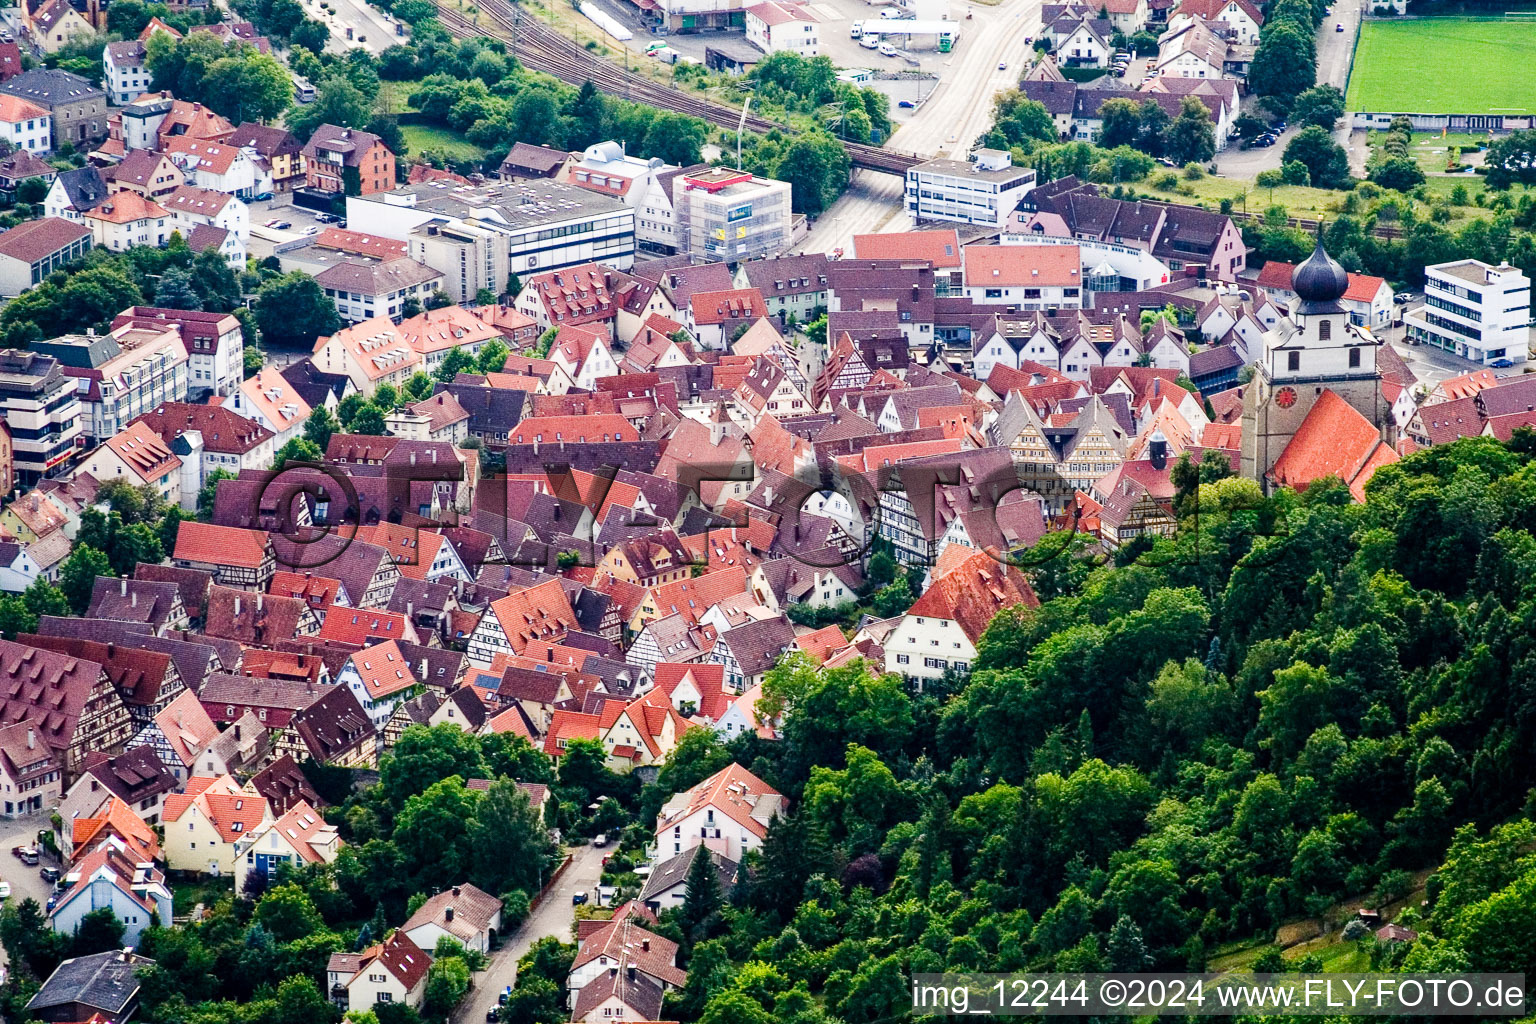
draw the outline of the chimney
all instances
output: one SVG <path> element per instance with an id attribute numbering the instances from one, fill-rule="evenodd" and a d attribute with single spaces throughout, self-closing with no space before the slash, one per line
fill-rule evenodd
<path id="1" fill-rule="evenodd" d="M 27 749 L 30 750 L 35 749 L 35 730 L 29 725 L 27 732 Z"/>
<path id="2" fill-rule="evenodd" d="M 241 727 L 238 721 L 233 725 L 233 730 L 237 743 L 241 740 Z"/>
<path id="3" fill-rule="evenodd" d="M 461 887 L 456 885 L 452 887 L 452 894 L 454 898 L 459 898 L 461 894 Z"/>
<path id="4" fill-rule="evenodd" d="M 627 978 L 630 983 L 636 982 L 637 978 L 637 968 L 633 965 L 629 965 L 627 968 Z"/>
<path id="5" fill-rule="evenodd" d="M 450 922 L 454 921 L 455 909 L 452 905 L 446 907 L 444 913 L 446 922 Z"/>
<path id="6" fill-rule="evenodd" d="M 125 577 L 120 580 L 120 592 L 121 596 L 127 596 L 128 590 L 127 584 L 129 580 Z"/>
<path id="7" fill-rule="evenodd" d="M 642 951 L 649 952 L 650 948 L 649 938 L 642 938 Z"/>
<path id="8" fill-rule="evenodd" d="M 115 658 L 115 643 L 110 642 L 106 645 L 107 649 L 107 657 L 109 660 Z"/>
<path id="9" fill-rule="evenodd" d="M 236 596 L 234 599 L 233 606 L 234 615 L 239 616 L 241 612 L 242 602 L 240 597 Z"/>

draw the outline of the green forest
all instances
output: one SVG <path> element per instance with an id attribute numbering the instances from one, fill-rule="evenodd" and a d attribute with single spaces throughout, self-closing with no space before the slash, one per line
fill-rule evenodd
<path id="1" fill-rule="evenodd" d="M 465 879 L 505 897 L 509 924 L 520 919 L 557 858 L 541 825 L 559 826 L 568 842 L 602 832 L 619 837 L 603 880 L 633 897 L 640 882 L 632 870 L 663 802 L 735 760 L 787 795 L 791 806 L 729 887 L 700 870 L 683 908 L 665 911 L 656 931 L 679 942 L 688 985 L 667 995 L 664 1019 L 711 1024 L 877 1024 L 910 1018 L 908 974 L 958 970 L 1349 969 L 1536 972 L 1536 825 L 1531 822 L 1536 698 L 1536 434 L 1523 429 L 1507 444 L 1481 437 L 1427 450 L 1378 471 L 1360 504 L 1336 481 L 1265 498 L 1251 481 L 1183 472 L 1178 535 L 1124 547 L 1111 564 L 1065 533 L 1016 554 L 1044 603 L 999 614 L 985 633 L 974 673 L 916 691 L 862 663 L 827 671 L 794 654 L 769 673 L 763 709 L 785 715 L 781 740 L 690 730 L 651 785 L 609 771 L 596 741 L 573 740 L 556 766 L 524 741 L 412 726 L 384 762 L 378 783 L 351 794 L 345 773 L 314 775 L 347 844 L 338 859 L 219 895 L 200 924 L 146 931 L 143 1018 L 150 1024 L 314 1024 L 339 1018 L 323 997 L 327 956 L 376 941 L 442 884 Z M 0 934 L 15 969 L 0 993 L 0 1009 L 11 1019 L 59 957 L 114 945 L 110 921 L 73 938 L 53 936 L 29 900 L 0 912 Z M 576 947 L 544 938 L 527 955 L 502 1021 L 556 1024 L 567 1019 L 564 980 Z M 477 954 L 439 947 L 422 1012 L 382 1005 L 358 1024 L 440 1021 L 465 991 Z M 1419 933 L 1412 943 L 1377 943 L 1365 928 L 1339 929 L 1362 899 Z M 1332 945 L 1281 951 L 1276 932 L 1319 918 Z M 542 824 L 512 780 L 550 785 Z"/>

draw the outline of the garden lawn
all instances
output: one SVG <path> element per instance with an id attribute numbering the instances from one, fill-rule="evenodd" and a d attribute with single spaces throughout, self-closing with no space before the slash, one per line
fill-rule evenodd
<path id="1" fill-rule="evenodd" d="M 1536 62 L 1536 21 L 1493 19 L 1432 18 L 1409 21 L 1366 21 L 1357 44 L 1346 106 L 1349 111 L 1466 114 L 1515 114 L 1536 111 L 1536 97 L 1531 88 L 1531 68 Z"/>
<path id="2" fill-rule="evenodd" d="M 476 162 L 484 159 L 485 151 L 466 140 L 463 135 L 446 128 L 422 125 L 404 125 L 401 129 L 411 155 L 416 156 L 425 150 L 433 150 L 444 154 L 449 160 L 457 162 Z"/>

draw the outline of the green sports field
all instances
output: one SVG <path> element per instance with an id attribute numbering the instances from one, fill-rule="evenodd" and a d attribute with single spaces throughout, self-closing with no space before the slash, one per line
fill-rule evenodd
<path id="1" fill-rule="evenodd" d="M 1520 114 L 1536 111 L 1536 92 L 1531 85 L 1536 64 L 1536 20 L 1434 18 L 1411 21 L 1368 21 L 1363 25 L 1357 46 L 1347 100 L 1349 111 L 1467 114 Z"/>

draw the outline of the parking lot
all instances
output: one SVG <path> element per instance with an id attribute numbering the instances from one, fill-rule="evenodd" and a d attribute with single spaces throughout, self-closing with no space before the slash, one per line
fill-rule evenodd
<path id="1" fill-rule="evenodd" d="M 59 860 L 40 848 L 40 863 L 36 866 L 27 866 L 10 852 L 16 845 L 34 845 L 38 829 L 50 828 L 50 816 L 48 811 L 36 814 L 0 819 L 0 879 L 11 886 L 10 902 L 30 898 L 36 900 L 40 907 L 45 907 L 53 886 L 40 877 L 40 869 L 48 866 L 59 867 Z M 4 959 L 4 949 L 0 947 L 0 962 Z"/>
<path id="2" fill-rule="evenodd" d="M 247 248 L 248 255 L 260 260 L 272 255 L 276 244 L 301 239 L 308 234 L 317 234 L 327 226 L 318 220 L 319 212 L 293 205 L 289 194 L 277 194 L 272 200 L 252 201 L 248 205 L 251 234 Z M 281 229 L 265 227 L 272 220 L 289 223 L 290 227 Z"/>
<path id="3" fill-rule="evenodd" d="M 952 51 L 941 54 L 936 48 L 917 49 L 899 56 L 885 56 L 876 48 L 865 48 L 850 32 L 853 21 L 880 21 L 885 4 L 853 0 L 812 0 L 808 10 L 818 18 L 819 55 L 829 57 L 840 70 L 866 69 L 876 73 L 905 74 L 900 78 L 874 79 L 861 83 L 890 95 L 892 120 L 900 124 L 912 116 L 917 106 L 967 57 L 969 30 L 984 31 L 985 23 L 978 12 L 975 20 L 965 20 L 971 6 L 958 0 L 948 3 L 946 17 L 959 28 L 960 36 Z M 707 47 L 724 47 L 732 51 L 758 53 L 741 32 L 720 30 L 670 34 L 655 34 L 627 0 L 591 0 L 634 32 L 634 38 L 623 44 L 609 35 L 603 39 L 610 46 L 625 45 L 631 52 L 631 61 L 655 60 L 643 54 L 647 46 L 659 39 L 688 59 L 703 61 Z M 930 46 L 936 45 L 930 37 L 926 39 Z M 900 106 L 903 100 L 913 106 Z"/>

